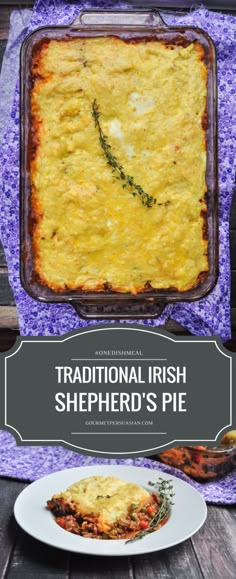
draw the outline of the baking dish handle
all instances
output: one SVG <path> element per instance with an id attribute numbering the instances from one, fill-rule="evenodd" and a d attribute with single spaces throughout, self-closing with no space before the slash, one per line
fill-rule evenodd
<path id="1" fill-rule="evenodd" d="M 143 300 L 115 301 L 100 302 L 93 303 L 86 300 L 80 302 L 76 301 L 71 302 L 79 316 L 85 319 L 108 319 L 151 319 L 159 317 L 167 304 L 164 302 L 156 301 L 151 299 L 149 300 Z"/>
<path id="2" fill-rule="evenodd" d="M 133 26 L 140 28 L 152 27 L 155 28 L 161 28 L 166 27 L 166 25 L 157 9 L 153 8 L 152 9 L 120 10 L 110 9 L 112 10 L 82 10 L 71 25 L 72 29 L 81 28 L 98 27 L 113 28 L 116 26 L 120 26 L 129 28 Z"/>

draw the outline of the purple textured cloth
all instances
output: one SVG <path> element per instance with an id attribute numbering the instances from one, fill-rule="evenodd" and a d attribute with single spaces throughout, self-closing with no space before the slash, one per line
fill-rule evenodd
<path id="1" fill-rule="evenodd" d="M 168 466 L 158 461 L 147 458 L 115 459 L 103 459 L 81 455 L 61 447 L 24 447 L 16 446 L 15 440 L 13 436 L 7 432 L 0 431 L 0 476 L 15 478 L 22 480 L 31 481 L 35 480 L 50 473 L 67 468 L 100 464 L 123 464 L 144 467 L 168 473 L 176 476 L 189 483 L 198 490 L 203 497 L 208 503 L 222 505 L 231 505 L 236 504 L 236 470 L 230 473 L 223 478 L 212 482 L 201 483 L 194 481 L 179 470 Z"/>
<path id="2" fill-rule="evenodd" d="M 208 32 L 215 41 L 218 59 L 219 115 L 219 165 L 220 199 L 219 209 L 220 221 L 220 273 L 216 287 L 208 296 L 194 303 L 180 303 L 174 306 L 169 305 L 159 319 L 142 322 L 150 326 L 164 324 L 170 316 L 195 335 L 218 335 L 224 340 L 230 339 L 230 268 L 229 245 L 229 213 L 232 195 L 234 178 L 234 160 L 236 156 L 236 120 L 233 116 L 235 97 L 236 45 L 234 37 L 236 32 L 236 17 L 229 15 L 210 12 L 203 7 L 185 15 L 163 15 L 168 24 L 182 24 L 198 26 Z M 11 112 L 7 122 L 7 128 L 0 150 L 0 157 L 2 165 L 1 220 L 0 232 L 7 259 L 10 283 L 13 289 L 18 310 L 21 335 L 61 335 L 82 326 L 95 323 L 81 320 L 70 305 L 38 303 L 27 295 L 21 285 L 19 275 L 19 83 L 17 83 Z M 125 3 L 107 2 L 102 1 L 90 2 L 79 1 L 73 4 L 60 0 L 38 0 L 34 9 L 28 31 L 32 31 L 39 26 L 51 24 L 70 24 L 82 7 L 113 7 L 118 5 L 125 7 Z M 18 38 L 13 45 L 8 47 L 6 64 L 10 64 L 15 46 L 21 43 L 26 31 L 23 26 L 19 32 Z M 9 85 L 10 67 L 4 66 L 4 86 Z M 19 22 L 14 21 L 14 26 L 19 26 Z M 16 70 L 19 62 L 15 59 Z"/>

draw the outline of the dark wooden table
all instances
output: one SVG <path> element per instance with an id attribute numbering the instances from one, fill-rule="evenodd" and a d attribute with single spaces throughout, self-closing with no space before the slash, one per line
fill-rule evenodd
<path id="1" fill-rule="evenodd" d="M 207 520 L 202 529 L 191 539 L 175 547 L 156 554 L 127 558 L 88 557 L 66 553 L 50 547 L 38 542 L 19 529 L 13 517 L 13 505 L 17 496 L 26 485 L 22 482 L 1 478 L 0 483 L 0 577 L 10 579 L 123 579 L 234 579 L 236 575 L 236 509 L 209 506 Z M 0 246 L 0 350 L 4 351 L 12 345 L 18 332 L 18 320 L 12 292 L 9 286 L 6 265 L 2 249 Z M 227 344 L 229 349 L 236 350 L 236 195 L 235 195 L 231 219 L 232 311 L 232 322 L 233 340 Z M 8 35 L 10 12 L 15 7 L 30 7 L 34 2 L 25 0 L 19 3 L 15 0 L 0 3 L 0 62 L 4 52 Z M 175 333 L 186 333 L 182 327 L 170 320 L 165 327 Z"/>

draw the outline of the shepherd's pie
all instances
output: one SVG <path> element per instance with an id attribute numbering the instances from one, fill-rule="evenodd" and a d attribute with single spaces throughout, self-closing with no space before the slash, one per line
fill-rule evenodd
<path id="1" fill-rule="evenodd" d="M 87 538 L 106 539 L 113 539 L 132 538 L 142 531 L 153 532 L 167 521 L 169 514 L 169 509 L 165 507 L 163 515 L 161 511 L 161 500 L 157 493 L 149 494 L 144 488 L 112 476 L 94 476 L 79 481 L 70 486 L 66 491 L 55 495 L 47 503 L 48 509 L 52 511 L 59 526 L 68 531 Z"/>
<path id="2" fill-rule="evenodd" d="M 175 289 L 182 292 L 194 287 L 206 276 L 209 268 L 206 211 L 206 115 L 207 69 L 203 48 L 198 41 L 169 44 L 154 37 L 124 39 L 114 36 L 71 38 L 63 40 L 46 38 L 34 47 L 31 70 L 31 157 L 30 162 L 33 251 L 35 274 L 41 282 L 56 292 L 75 290 L 94 292 L 110 291 L 136 294 L 153 289 Z"/>

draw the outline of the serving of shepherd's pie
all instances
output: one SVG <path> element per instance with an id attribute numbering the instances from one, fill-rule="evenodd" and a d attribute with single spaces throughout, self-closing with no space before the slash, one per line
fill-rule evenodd
<path id="1" fill-rule="evenodd" d="M 105 539 L 131 539 L 156 530 L 166 523 L 169 517 L 169 505 L 155 492 L 151 494 L 139 485 L 125 481 L 113 476 L 94 476 L 80 480 L 61 493 L 54 495 L 47 503 L 47 508 L 52 511 L 59 526 L 68 531 L 86 538 Z"/>

